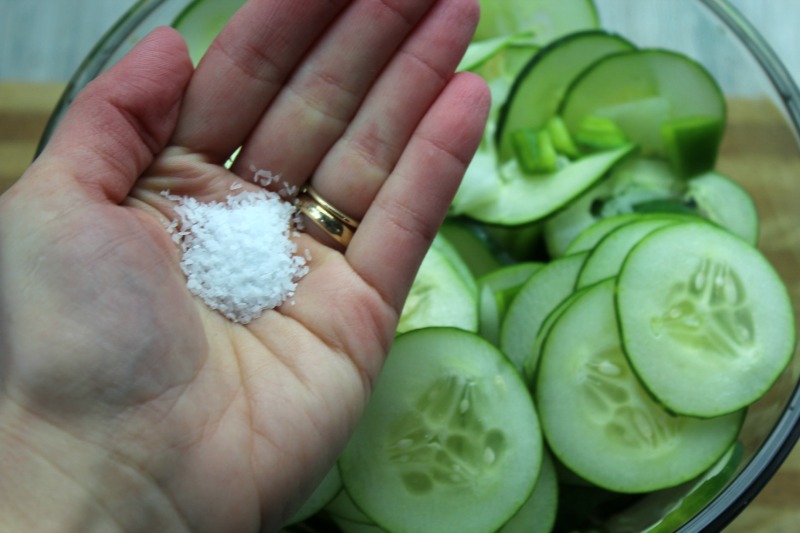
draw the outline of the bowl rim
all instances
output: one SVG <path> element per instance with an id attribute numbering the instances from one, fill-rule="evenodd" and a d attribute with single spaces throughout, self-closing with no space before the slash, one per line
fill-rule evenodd
<path id="1" fill-rule="evenodd" d="M 53 132 L 69 105 L 78 93 L 86 84 L 99 75 L 106 66 L 110 58 L 127 39 L 135 28 L 160 5 L 168 0 L 138 0 L 122 14 L 110 28 L 106 31 L 81 62 L 67 83 L 46 124 L 35 152 L 35 158 L 43 151 Z"/>
<path id="2" fill-rule="evenodd" d="M 800 382 L 798 382 L 772 431 L 748 463 L 730 483 L 710 502 L 679 529 L 678 533 L 687 533 L 701 531 L 720 531 L 742 512 L 774 476 L 800 438 Z M 786 67 L 763 36 L 745 16 L 727 0 L 698 0 L 707 8 L 732 32 L 754 57 L 775 88 L 793 126 L 792 131 L 797 142 L 800 143 L 800 89 Z"/>

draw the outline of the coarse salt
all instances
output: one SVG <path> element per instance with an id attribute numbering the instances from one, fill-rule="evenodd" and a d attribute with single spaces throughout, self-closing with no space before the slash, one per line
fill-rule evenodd
<path id="1" fill-rule="evenodd" d="M 200 203 L 195 198 L 172 195 L 166 191 L 162 194 L 176 203 L 175 211 L 178 216 L 167 228 L 183 251 L 181 267 L 187 278 L 187 288 L 210 307 L 235 322 L 247 324 L 269 309 L 275 308 L 294 296 L 298 280 L 308 272 L 307 255 L 297 255 L 297 244 L 292 241 L 295 206 L 276 193 L 265 190 L 245 191 L 229 195 L 224 202 Z"/>

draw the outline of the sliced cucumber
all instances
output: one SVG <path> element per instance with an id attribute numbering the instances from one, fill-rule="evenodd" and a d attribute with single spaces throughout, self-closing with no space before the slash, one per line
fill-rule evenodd
<path id="1" fill-rule="evenodd" d="M 528 357 L 523 364 L 523 375 L 530 388 L 534 390 L 538 373 L 538 366 L 545 341 L 555 323 L 565 310 L 569 308 L 574 301 L 580 297 L 588 289 L 585 288 L 576 290 L 565 297 L 547 316 L 537 331 L 532 348 Z M 573 474 L 574 479 L 580 477 Z"/>
<path id="2" fill-rule="evenodd" d="M 349 495 L 346 490 L 342 490 L 323 508 L 327 513 L 336 518 L 344 520 L 351 523 L 357 523 L 367 525 L 374 525 L 374 522 L 358 508 Z"/>
<path id="3" fill-rule="evenodd" d="M 726 105 L 722 91 L 708 72 L 698 63 L 684 55 L 664 50 L 648 49 L 620 53 L 604 57 L 585 70 L 574 82 L 562 100 L 559 111 L 573 137 L 579 130 L 582 122 L 588 117 L 595 116 L 606 117 L 616 122 L 628 138 L 639 145 L 644 156 L 669 158 L 676 173 L 683 176 L 688 168 L 691 175 L 713 169 L 726 121 Z"/>
<path id="4" fill-rule="evenodd" d="M 638 215 L 634 221 L 619 227 L 605 236 L 589 254 L 578 277 L 575 288 L 582 288 L 607 278 L 616 276 L 629 252 L 633 246 L 655 230 L 664 226 L 678 223 L 684 220 L 676 216 L 660 215 Z"/>
<path id="5" fill-rule="evenodd" d="M 494 345 L 499 345 L 500 325 L 506 316 L 508 308 L 524 283 L 544 265 L 542 263 L 524 262 L 500 268 L 491 273 L 484 276 L 478 280 L 479 292 L 479 334 Z"/>
<path id="6" fill-rule="evenodd" d="M 562 97 L 573 80 L 581 71 L 601 57 L 624 50 L 633 50 L 633 45 L 621 37 L 601 31 L 588 31 L 568 35 L 552 43 L 538 52 L 524 68 L 517 78 L 506 101 L 501 110 L 497 128 L 497 140 L 498 152 L 501 163 L 513 158 L 512 137 L 515 132 L 528 129 L 537 130 L 544 128 L 550 118 L 556 115 Z"/>
<path id="7" fill-rule="evenodd" d="M 517 35 L 505 35 L 482 41 L 473 41 L 468 47 L 463 57 L 456 70 L 458 71 L 469 70 L 476 70 L 491 60 L 516 43 L 524 42 L 532 37 L 532 32 L 525 32 Z"/>
<path id="8" fill-rule="evenodd" d="M 498 533 L 549 533 L 552 529 L 556 518 L 558 499 L 558 483 L 554 464 L 548 452 L 543 453 L 540 475 L 533 492 L 528 500 L 516 514 L 500 529 Z"/>
<path id="9" fill-rule="evenodd" d="M 556 320 L 545 342 L 539 369 L 535 393 L 543 430 L 552 451 L 569 469 L 590 482 L 613 491 L 630 493 L 651 491 L 676 485 L 695 477 L 715 463 L 734 441 L 741 426 L 743 412 L 708 420 L 673 416 L 656 403 L 643 388 L 629 366 L 620 346 L 614 303 L 615 280 L 607 280 L 587 288 Z"/>
<path id="10" fill-rule="evenodd" d="M 656 230 L 633 248 L 620 271 L 617 300 L 624 349 L 634 369 L 655 397 L 673 412 L 700 417 L 713 417 L 741 409 L 762 396 L 772 385 L 791 359 L 795 345 L 795 321 L 791 301 L 778 275 L 760 252 L 739 238 L 711 224 L 688 222 Z"/>
<path id="11" fill-rule="evenodd" d="M 519 225 L 539 220 L 562 208 L 599 180 L 618 161 L 630 152 L 632 145 L 618 149 L 595 154 L 578 160 L 553 173 L 533 176 L 524 174 L 514 160 L 508 162 L 496 177 L 496 196 L 492 201 L 475 206 L 465 211 L 466 215 L 483 222 L 504 225 Z"/>
<path id="12" fill-rule="evenodd" d="M 386 533 L 385 530 L 376 525 L 350 521 L 349 520 L 334 516 L 333 521 L 342 533 Z"/>
<path id="13" fill-rule="evenodd" d="M 525 31 L 532 31 L 537 44 L 544 44 L 557 37 L 580 30 L 597 27 L 599 22 L 597 13 L 593 0 L 480 0 L 481 15 L 474 39 L 481 40 L 516 34 Z"/>
<path id="14" fill-rule="evenodd" d="M 759 229 L 759 219 L 756 207 L 752 198 L 743 187 L 727 177 L 717 172 L 707 172 L 689 181 L 685 198 L 700 215 L 709 219 L 739 236 L 752 245 L 757 244 Z"/>
<path id="15" fill-rule="evenodd" d="M 548 249 L 553 256 L 561 256 L 580 232 L 606 217 L 636 212 L 638 206 L 645 202 L 681 200 L 686 187 L 685 182 L 672 172 L 668 164 L 662 161 L 633 155 L 621 161 L 611 169 L 610 174 L 570 204 L 567 208 L 545 221 L 545 235 Z"/>
<path id="16" fill-rule="evenodd" d="M 477 284 L 469 269 L 455 250 L 442 235 L 437 235 L 433 244 L 425 256 L 410 290 L 400 317 L 397 329 L 398 333 L 433 326 L 450 326 L 472 331 L 478 331 L 478 299 Z"/>
<path id="17" fill-rule="evenodd" d="M 311 495 L 301 507 L 291 518 L 286 525 L 294 524 L 302 521 L 319 511 L 332 501 L 337 494 L 342 490 L 341 477 L 340 478 L 338 467 L 335 465 L 326 475 Z"/>
<path id="18" fill-rule="evenodd" d="M 734 476 L 741 460 L 743 452 L 743 445 L 737 441 L 713 467 L 696 479 L 679 486 L 649 494 L 622 512 L 609 518 L 605 525 L 609 533 L 671 533 L 678 530 L 711 501 Z"/>
<path id="19" fill-rule="evenodd" d="M 583 253 L 564 257 L 549 263 L 533 275 L 522 287 L 512 302 L 501 325 L 500 340 L 500 348 L 518 369 L 522 370 L 531 353 L 537 333 L 547 316 L 573 291 L 578 275 L 587 255 Z"/>
<path id="20" fill-rule="evenodd" d="M 498 258 L 494 255 L 495 247 L 484 229 L 474 224 L 455 220 L 447 220 L 442 225 L 439 232 L 458 254 L 476 279 L 494 271 L 503 265 Z"/>
<path id="21" fill-rule="evenodd" d="M 542 454 L 542 440 L 536 413 L 525 385 L 516 371 L 496 348 L 476 335 L 452 328 L 428 328 L 401 335 L 395 341 L 365 414 L 339 460 L 343 484 L 354 501 L 376 524 L 390 531 L 484 532 L 496 530 L 515 514 L 529 497 L 539 474 Z"/>
<path id="22" fill-rule="evenodd" d="M 185 39 L 189 49 L 190 57 L 196 66 L 217 35 L 234 13 L 243 6 L 246 0 L 194 0 L 178 15 L 172 25 Z"/>
<path id="23" fill-rule="evenodd" d="M 608 234 L 623 225 L 634 221 L 638 219 L 639 215 L 635 213 L 627 213 L 600 219 L 581 231 L 571 242 L 565 251 L 567 255 L 591 250 Z"/>

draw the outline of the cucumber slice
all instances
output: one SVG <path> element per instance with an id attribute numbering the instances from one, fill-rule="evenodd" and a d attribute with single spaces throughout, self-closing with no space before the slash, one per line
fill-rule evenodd
<path id="1" fill-rule="evenodd" d="M 494 345 L 499 345 L 499 337 L 500 325 L 506 316 L 508 308 L 524 283 L 536 272 L 542 268 L 543 264 L 534 262 L 524 262 L 500 268 L 484 276 L 478 280 L 479 292 L 479 334 Z"/>
<path id="2" fill-rule="evenodd" d="M 537 333 L 548 315 L 573 291 L 576 280 L 587 254 L 583 253 L 564 257 L 549 263 L 537 272 L 524 284 L 511 303 L 501 327 L 500 338 L 500 348 L 520 371 L 530 356 Z"/>
<path id="3" fill-rule="evenodd" d="M 616 229 L 603 238 L 589 254 L 578 277 L 575 288 L 582 288 L 618 274 L 625 259 L 632 247 L 655 230 L 664 226 L 678 223 L 685 220 L 677 216 L 657 215 L 638 215 L 636 220 Z"/>
<path id="4" fill-rule="evenodd" d="M 524 31 L 533 31 L 535 43 L 544 44 L 559 36 L 590 28 L 596 28 L 599 22 L 596 8 L 592 0 L 480 0 L 481 15 L 474 39 L 479 40 L 491 39 L 499 36 L 512 35 Z"/>
<path id="5" fill-rule="evenodd" d="M 566 249 L 565 254 L 572 254 L 590 250 L 596 246 L 606 235 L 623 225 L 639 219 L 639 215 L 635 213 L 626 213 L 601 219 L 581 231 L 572 241 Z"/>
<path id="6" fill-rule="evenodd" d="M 451 326 L 474 332 L 478 330 L 478 299 L 477 284 L 469 269 L 455 250 L 442 235 L 437 235 L 432 245 L 426 254 L 415 278 L 400 317 L 397 332 L 402 333 L 415 329 L 436 326 Z"/>
<path id="7" fill-rule="evenodd" d="M 498 176 L 496 196 L 493 201 L 477 205 L 466 211 L 466 215 L 482 222 L 503 225 L 519 225 L 539 220 L 562 208 L 599 180 L 618 161 L 631 151 L 632 146 L 595 154 L 578 160 L 553 173 L 540 175 L 530 176 L 524 174 L 513 159 L 501 169 L 502 177 Z"/>
<path id="8" fill-rule="evenodd" d="M 614 305 L 615 280 L 607 280 L 587 288 L 556 320 L 545 342 L 539 368 L 535 391 L 543 432 L 555 456 L 576 474 L 601 487 L 618 492 L 629 493 L 647 492 L 677 485 L 695 477 L 715 463 L 735 440 L 743 419 L 744 411 L 708 420 L 673 416 L 656 403 L 643 388 L 629 366 L 621 348 Z"/>
<path id="9" fill-rule="evenodd" d="M 534 389 L 538 373 L 538 366 L 545 341 L 555 323 L 558 319 L 569 306 L 585 292 L 586 288 L 576 290 L 565 297 L 546 317 L 535 336 L 533 347 L 523 365 L 523 375 L 529 385 L 529 389 Z M 584 483 L 588 483 L 570 471 L 573 482 L 580 480 Z M 559 475 L 564 483 L 564 476 Z M 568 470 L 563 467 L 562 470 Z"/>
<path id="10" fill-rule="evenodd" d="M 373 521 L 358 508 L 349 495 L 346 490 L 342 489 L 324 508 L 326 512 L 336 519 L 342 519 L 348 522 L 369 525 L 374 525 Z"/>
<path id="11" fill-rule="evenodd" d="M 610 118 L 619 125 L 627 137 L 640 146 L 643 155 L 670 158 L 675 173 L 682 175 L 688 169 L 695 173 L 711 170 L 716 159 L 726 120 L 726 106 L 723 93 L 711 75 L 698 63 L 686 56 L 675 52 L 656 49 L 646 49 L 619 53 L 607 56 L 595 62 L 576 79 L 565 95 L 559 110 L 570 132 L 575 136 L 586 117 L 599 116 Z"/>
<path id="12" fill-rule="evenodd" d="M 505 35 L 482 41 L 475 41 L 471 42 L 456 70 L 458 71 L 471 70 L 476 70 L 489 61 L 514 44 L 523 42 L 533 36 L 532 32 L 526 32 L 516 35 Z"/>
<path id="13" fill-rule="evenodd" d="M 494 246 L 483 229 L 472 224 L 451 219 L 444 222 L 441 227 L 439 232 L 458 254 L 476 279 L 502 267 L 502 264 L 494 254 Z"/>
<path id="14" fill-rule="evenodd" d="M 701 216 L 705 217 L 739 236 L 752 245 L 757 244 L 759 229 L 759 220 L 756 207 L 752 198 L 743 187 L 727 177 L 717 172 L 708 172 L 696 177 L 688 182 L 688 188 L 685 197 Z"/>
<path id="15" fill-rule="evenodd" d="M 685 181 L 676 176 L 665 162 L 636 156 L 632 156 L 625 159 L 611 169 L 609 175 L 570 204 L 567 208 L 545 221 L 545 236 L 548 249 L 553 256 L 562 255 L 580 232 L 604 218 L 635 212 L 638 206 L 645 202 L 681 200 L 686 187 Z"/>
<path id="16" fill-rule="evenodd" d="M 537 130 L 545 127 L 549 119 L 556 115 L 561 100 L 567 89 L 578 74 L 601 57 L 625 50 L 633 50 L 633 45 L 623 38 L 601 31 L 588 31 L 568 35 L 552 43 L 538 52 L 518 76 L 505 103 L 501 109 L 497 129 L 497 143 L 500 162 L 506 162 L 514 157 L 512 138 L 515 131 L 530 129 Z"/>
<path id="17" fill-rule="evenodd" d="M 542 442 L 537 416 L 530 396 L 518 373 L 495 347 L 476 335 L 452 328 L 429 328 L 400 335 L 394 343 L 365 414 L 339 460 L 343 484 L 354 501 L 376 524 L 390 531 L 440 531 L 481 532 L 496 530 L 515 514 L 529 497 L 539 474 L 542 455 Z"/>
<path id="18" fill-rule="evenodd" d="M 335 464 L 326 475 L 311 495 L 300 508 L 285 525 L 293 525 L 306 519 L 319 511 L 332 501 L 342 489 L 341 479 L 338 468 Z"/>
<path id="19" fill-rule="evenodd" d="M 349 520 L 334 516 L 332 518 L 341 533 L 386 533 L 385 530 L 376 525 L 350 521 Z"/>
<path id="20" fill-rule="evenodd" d="M 556 518 L 558 499 L 558 482 L 555 467 L 549 453 L 545 452 L 543 454 L 540 474 L 533 492 L 528 500 L 517 513 L 497 533 L 549 533 L 552 529 Z"/>
<path id="21" fill-rule="evenodd" d="M 743 445 L 737 441 L 713 467 L 698 478 L 679 486 L 649 494 L 619 514 L 611 516 L 605 523 L 608 533 L 671 533 L 677 530 L 711 501 L 734 476 L 741 460 L 743 452 Z"/>
<path id="22" fill-rule="evenodd" d="M 196 66 L 227 21 L 245 4 L 246 0 L 194 0 L 178 15 L 172 25 L 185 39 L 189 49 L 190 57 Z"/>
<path id="23" fill-rule="evenodd" d="M 785 287 L 771 265 L 758 250 L 725 230 L 704 222 L 687 222 L 657 230 L 634 247 L 623 265 L 618 281 L 617 304 L 624 348 L 632 366 L 653 395 L 673 412 L 700 417 L 713 417 L 739 410 L 761 397 L 777 379 L 790 360 L 795 346 L 795 322 L 792 304 Z"/>

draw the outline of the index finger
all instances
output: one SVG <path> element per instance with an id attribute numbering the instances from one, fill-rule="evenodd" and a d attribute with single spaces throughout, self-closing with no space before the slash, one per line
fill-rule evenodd
<path id="1" fill-rule="evenodd" d="M 179 119 L 171 143 L 205 155 L 213 162 L 222 163 L 239 147 L 296 66 L 308 50 L 350 0 L 249 0 L 231 19 L 214 41 L 199 64 L 187 90 Z"/>

